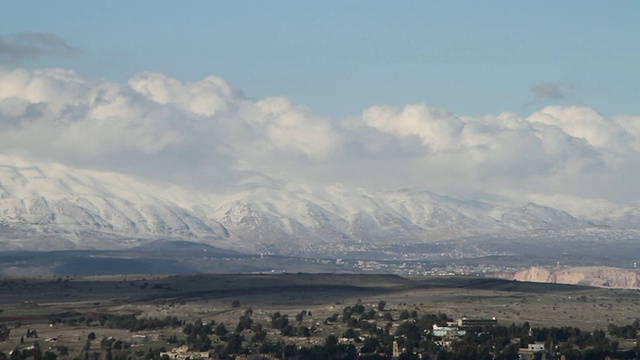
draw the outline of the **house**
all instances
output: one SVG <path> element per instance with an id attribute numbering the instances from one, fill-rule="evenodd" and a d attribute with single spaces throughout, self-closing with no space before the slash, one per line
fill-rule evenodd
<path id="1" fill-rule="evenodd" d="M 519 358 L 523 360 L 531 359 L 535 359 L 536 357 L 535 353 L 536 354 L 541 352 L 545 352 L 545 344 L 543 343 L 536 343 L 532 344 L 528 344 L 527 348 L 521 348 L 518 350 Z"/>
<path id="2" fill-rule="evenodd" d="M 162 357 L 166 355 L 172 360 L 193 360 L 200 359 L 209 358 L 209 352 L 194 352 L 189 350 L 187 346 L 181 346 L 176 348 L 175 348 L 168 352 L 161 352 L 160 355 Z"/>
<path id="3" fill-rule="evenodd" d="M 433 336 L 441 337 L 447 339 L 452 339 L 464 336 L 467 332 L 465 330 L 461 330 L 457 327 L 441 327 L 434 324 L 431 332 Z"/>
<path id="4" fill-rule="evenodd" d="M 490 319 L 469 319 L 465 317 L 464 317 L 457 320 L 457 323 L 460 328 L 481 327 L 494 326 L 498 325 L 497 324 L 497 319 L 494 317 Z"/>

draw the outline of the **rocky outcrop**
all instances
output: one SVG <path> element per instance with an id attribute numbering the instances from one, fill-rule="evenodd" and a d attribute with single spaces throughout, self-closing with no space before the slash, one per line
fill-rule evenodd
<path id="1" fill-rule="evenodd" d="M 503 273 L 498 273 L 490 275 L 492 277 L 521 281 L 583 285 L 601 287 L 632 289 L 640 289 L 640 271 L 636 270 L 624 269 L 609 267 L 588 267 L 566 268 L 547 268 L 533 267 L 522 271 Z"/>

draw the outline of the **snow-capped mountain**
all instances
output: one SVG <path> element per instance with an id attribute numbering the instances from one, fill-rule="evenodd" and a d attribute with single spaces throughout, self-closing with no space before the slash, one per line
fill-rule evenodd
<path id="1" fill-rule="evenodd" d="M 500 218 L 503 224 L 515 229 L 540 230 L 555 230 L 585 228 L 591 226 L 589 222 L 577 219 L 568 213 L 564 211 L 532 203 L 529 203 L 524 206 L 509 211 L 503 214 Z"/>
<path id="2" fill-rule="evenodd" d="M 624 207 L 611 212 L 607 218 L 607 223 L 611 226 L 617 228 L 640 228 L 640 206 L 635 206 L 633 207 Z"/>
<path id="3" fill-rule="evenodd" d="M 404 190 L 385 192 L 370 192 L 338 185 L 322 187 L 297 184 L 248 184 L 216 193 L 199 191 L 173 185 L 154 183 L 115 173 L 75 169 L 58 164 L 36 163 L 17 156 L 0 156 L 0 250 L 34 249 L 123 249 L 158 240 L 189 240 L 224 248 L 255 252 L 265 251 L 292 252 L 314 247 L 329 247 L 338 244 L 378 244 L 419 243 L 472 236 L 523 232 L 535 230 L 566 230 L 590 228 L 594 224 L 576 218 L 564 211 L 531 203 L 521 207 L 511 207 L 490 202 L 462 200 L 422 191 Z M 637 208 L 615 212 L 603 222 L 615 227 L 640 224 Z"/>
<path id="4" fill-rule="evenodd" d="M 136 239 L 145 239 L 157 237 L 186 238 L 218 238 L 225 233 L 223 228 L 216 222 L 195 214 L 184 204 L 191 204 L 190 199 L 192 195 L 180 188 L 169 186 L 153 186 L 119 174 L 77 170 L 57 164 L 49 165 L 33 163 L 18 157 L 1 156 L 0 162 L 0 247 L 4 249 L 19 249 L 28 244 L 27 248 L 52 248 L 46 245 L 49 239 L 63 240 L 62 248 L 95 248 L 106 249 L 130 246 L 137 243 Z"/>

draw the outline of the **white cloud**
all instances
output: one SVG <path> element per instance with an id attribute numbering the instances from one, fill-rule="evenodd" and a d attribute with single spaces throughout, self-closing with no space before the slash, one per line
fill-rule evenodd
<path id="1" fill-rule="evenodd" d="M 77 105 L 84 92 L 87 87 L 84 80 L 71 71 L 62 69 L 39 69 L 35 70 L 17 69 L 12 69 L 0 67 L 0 78 L 3 80 L 0 83 L 0 99 L 18 99 L 30 104 L 36 104 L 43 103 L 47 105 L 47 110 L 59 113 L 65 106 L 72 105 Z"/>
<path id="2" fill-rule="evenodd" d="M 378 106 L 367 109 L 363 112 L 362 120 L 366 124 L 382 132 L 386 132 L 398 136 L 416 136 L 420 138 L 424 144 L 434 151 L 450 150 L 459 147 L 458 141 L 460 132 L 463 126 L 462 122 L 451 114 L 444 110 L 440 109 L 433 109 L 423 104 L 408 105 L 400 110 L 387 106 Z"/>
<path id="3" fill-rule="evenodd" d="M 572 106 L 548 106 L 528 117 L 527 120 L 534 123 L 539 123 L 552 126 L 556 126 L 569 135 L 586 140 L 591 145 L 598 148 L 607 149 L 625 149 L 635 140 L 633 135 L 628 132 L 611 119 L 606 118 L 591 108 Z"/>
<path id="4" fill-rule="evenodd" d="M 631 148 L 635 151 L 640 151 L 640 116 L 621 115 L 613 117 L 612 121 L 621 128 L 627 133 L 628 133 L 632 143 Z"/>
<path id="5" fill-rule="evenodd" d="M 267 141 L 279 149 L 286 152 L 290 151 L 302 153 L 307 157 L 311 159 L 318 160 L 325 159 L 331 156 L 340 141 L 340 137 L 334 129 L 332 124 L 329 119 L 319 117 L 307 111 L 298 111 L 294 110 L 279 114 L 272 118 L 266 127 Z"/>
<path id="6" fill-rule="evenodd" d="M 177 106 L 190 113 L 205 116 L 211 116 L 221 111 L 227 110 L 233 104 L 238 97 L 235 90 L 228 85 L 223 79 L 217 77 L 211 76 L 195 83 L 190 83 L 186 84 L 162 74 L 146 72 L 138 75 L 129 80 L 128 85 L 133 89 L 147 98 L 158 103 L 163 105 L 172 104 Z"/>
<path id="7" fill-rule="evenodd" d="M 78 166 L 88 166 L 217 188 L 255 174 L 308 181 L 341 182 L 363 187 L 411 187 L 455 194 L 489 193 L 511 197 L 548 199 L 557 196 L 626 201 L 638 199 L 633 181 L 637 179 L 637 173 L 626 168 L 637 159 L 640 148 L 640 116 L 624 115 L 608 118 L 587 107 L 546 107 L 524 118 L 508 112 L 480 117 L 457 116 L 447 111 L 422 104 L 411 104 L 404 107 L 376 106 L 364 110 L 360 116 L 334 120 L 319 115 L 307 107 L 280 96 L 253 101 L 218 77 L 209 77 L 197 82 L 187 83 L 156 73 L 142 73 L 123 83 L 84 79 L 71 71 L 59 69 L 28 69 L 0 67 L 0 151 L 17 151 Z M 617 186 L 616 196 L 608 195 L 609 186 Z"/>

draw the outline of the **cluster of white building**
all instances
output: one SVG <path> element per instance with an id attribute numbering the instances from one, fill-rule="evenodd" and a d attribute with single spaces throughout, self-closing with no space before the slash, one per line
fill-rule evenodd
<path id="1" fill-rule="evenodd" d="M 190 351 L 186 345 L 171 349 L 169 352 L 161 352 L 160 355 L 161 357 L 168 356 L 172 360 L 187 360 L 206 359 L 210 357 L 208 352 L 198 352 Z"/>

